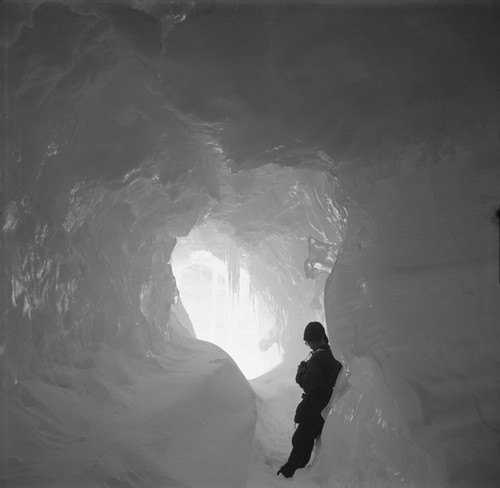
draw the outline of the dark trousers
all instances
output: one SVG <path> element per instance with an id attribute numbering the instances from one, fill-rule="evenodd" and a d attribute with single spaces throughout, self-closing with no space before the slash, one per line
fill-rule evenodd
<path id="1" fill-rule="evenodd" d="M 322 417 L 320 417 L 316 420 L 299 423 L 292 437 L 292 445 L 293 447 L 287 462 L 282 467 L 280 471 L 287 478 L 292 476 L 296 470 L 306 466 L 310 459 L 314 444 L 315 439 L 321 434 L 324 425 L 324 421 Z"/>

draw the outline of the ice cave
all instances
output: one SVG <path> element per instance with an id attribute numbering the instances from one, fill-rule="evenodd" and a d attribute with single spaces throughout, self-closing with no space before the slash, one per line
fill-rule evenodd
<path id="1" fill-rule="evenodd" d="M 1 82 L 1 170 L 0 486 L 7 488 L 498 488 L 500 484 L 500 271 L 499 262 L 500 140 L 500 7 L 492 0 L 4 0 L 0 2 Z M 309 320 L 325 324 L 334 356 L 344 364 L 310 463 L 288 480 L 275 473 L 290 451 L 294 412 L 302 391 L 293 379 L 297 365 L 309 352 L 301 334 Z"/>

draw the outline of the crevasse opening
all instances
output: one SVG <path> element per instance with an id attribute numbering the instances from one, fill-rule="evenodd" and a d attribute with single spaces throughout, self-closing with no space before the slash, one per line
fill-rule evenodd
<path id="1" fill-rule="evenodd" d="M 195 227 L 185 238 L 178 238 L 172 254 L 172 269 L 181 300 L 189 316 L 195 336 L 199 339 L 211 342 L 222 348 L 231 356 L 247 378 L 252 379 L 265 373 L 281 362 L 282 351 L 278 336 L 277 320 L 269 309 L 264 298 L 256 286 L 248 270 L 248 264 L 244 255 L 239 256 L 233 241 L 227 236 L 207 238 L 207 234 L 219 232 L 206 224 L 203 230 Z M 211 251 L 209 241 L 219 241 L 215 254 Z"/>

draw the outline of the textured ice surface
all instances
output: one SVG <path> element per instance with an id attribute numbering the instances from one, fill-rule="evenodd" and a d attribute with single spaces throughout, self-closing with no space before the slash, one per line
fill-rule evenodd
<path id="1" fill-rule="evenodd" d="M 388 422 L 404 423 L 412 435 L 445 473 L 441 484 L 449 483 L 453 486 L 491 486 L 498 473 L 494 460 L 498 432 L 484 421 L 482 412 L 488 412 L 494 426 L 498 424 L 494 406 L 498 403 L 498 364 L 493 351 L 497 349 L 499 305 L 498 297 L 499 283 L 496 242 L 498 229 L 493 226 L 489 201 L 479 195 L 492 195 L 498 187 L 499 166 L 490 164 L 490 149 L 475 151 L 475 161 L 470 161 L 470 154 L 464 151 L 451 162 L 422 170 L 412 164 L 392 178 L 380 178 L 373 186 L 355 189 L 350 194 L 370 212 L 355 219 L 356 223 L 348 232 L 348 238 L 327 284 L 326 312 L 331 334 L 351 365 L 357 364 L 363 374 L 371 374 L 374 367 L 379 372 L 375 377 L 384 382 L 375 398 L 371 385 L 364 395 L 374 408 L 368 427 L 375 425 L 375 411 L 379 411 L 382 419 L 387 413 L 388 402 L 396 402 L 399 415 L 388 414 Z M 401 458 L 402 448 L 397 442 L 385 444 L 381 434 L 381 445 L 373 444 L 374 454 L 381 448 L 388 457 L 387 447 L 400 460 L 398 471 L 410 468 L 409 460 L 416 457 Z M 354 366 L 350 381 L 357 382 Z"/>

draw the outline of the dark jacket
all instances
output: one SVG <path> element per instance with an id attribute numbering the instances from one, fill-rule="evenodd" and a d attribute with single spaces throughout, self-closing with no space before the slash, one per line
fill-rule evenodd
<path id="1" fill-rule="evenodd" d="M 325 345 L 314 351 L 309 359 L 300 363 L 297 372 L 296 381 L 304 391 L 302 399 L 297 408 L 294 420 L 297 423 L 309 421 L 318 421 L 322 419 L 321 413 L 328 403 L 332 394 L 338 376 L 343 367 L 341 363 L 335 359 L 329 346 Z"/>

